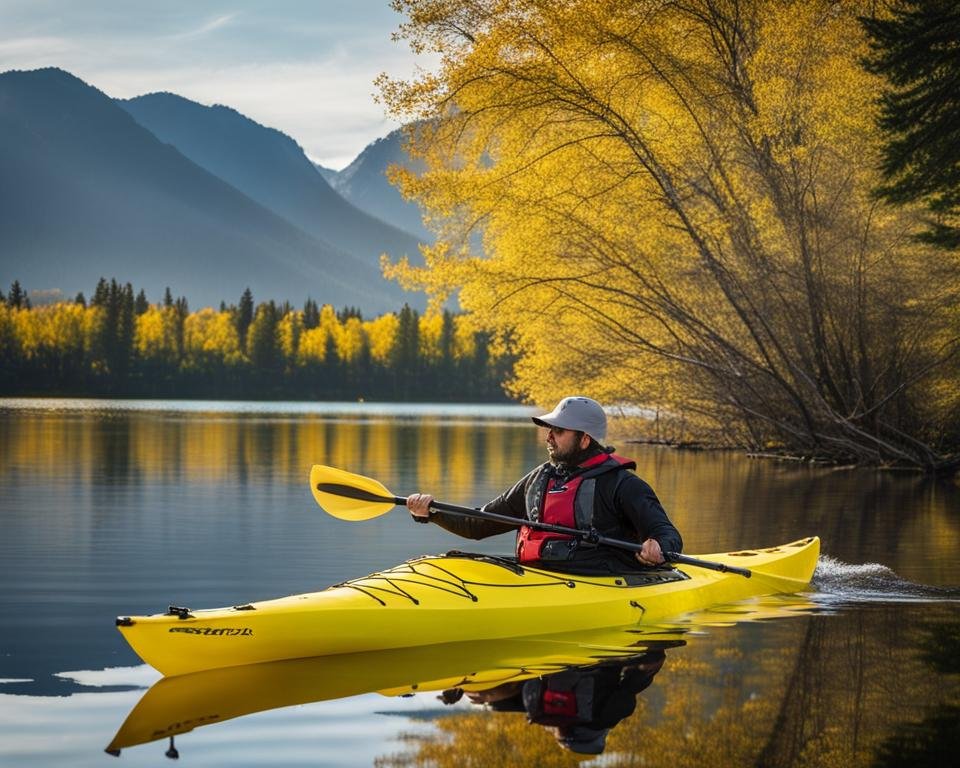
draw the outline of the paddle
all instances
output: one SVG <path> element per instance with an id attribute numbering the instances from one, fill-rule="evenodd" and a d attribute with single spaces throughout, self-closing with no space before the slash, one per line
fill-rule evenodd
<path id="1" fill-rule="evenodd" d="M 314 465 L 311 470 L 310 479 L 311 490 L 318 505 L 331 516 L 348 521 L 360 521 L 372 519 L 388 512 L 395 506 L 406 505 L 407 498 L 397 496 L 376 480 L 325 465 Z M 524 525 L 539 530 L 572 536 L 591 544 L 598 544 L 635 552 L 641 552 L 642 544 L 604 537 L 594 530 L 588 531 L 534 521 L 520 519 L 438 501 L 432 501 L 430 509 L 457 515 L 489 520 L 517 527 Z M 674 552 L 663 552 L 664 559 L 670 562 L 736 574 L 749 578 L 753 575 L 750 570 L 690 557 Z"/>

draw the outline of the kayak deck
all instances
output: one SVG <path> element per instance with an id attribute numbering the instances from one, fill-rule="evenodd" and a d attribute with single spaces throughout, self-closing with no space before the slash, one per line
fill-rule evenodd
<path id="1" fill-rule="evenodd" d="M 166 614 L 117 618 L 117 626 L 138 656 L 167 676 L 202 670 L 279 660 L 444 643 L 537 635 L 549 631 L 581 631 L 654 622 L 711 606 L 761 595 L 802 591 L 810 581 L 819 555 L 819 539 L 812 537 L 774 548 L 708 555 L 703 558 L 752 570 L 752 578 L 684 566 L 608 577 L 575 575 L 527 567 L 508 559 L 459 553 L 423 557 L 316 592 L 225 608 L 198 610 L 172 607 Z"/>

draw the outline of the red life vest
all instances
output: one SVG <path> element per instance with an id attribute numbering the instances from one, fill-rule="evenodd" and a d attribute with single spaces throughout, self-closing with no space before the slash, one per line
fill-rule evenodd
<path id="1" fill-rule="evenodd" d="M 614 454 L 601 453 L 582 463 L 574 473 L 562 482 L 554 475 L 550 463 L 543 465 L 531 481 L 527 493 L 527 517 L 531 520 L 572 528 L 588 530 L 592 527 L 595 478 L 605 473 L 635 468 L 635 462 Z M 525 525 L 520 528 L 517 538 L 517 559 L 521 562 L 529 562 L 543 559 L 544 547 L 549 541 L 570 541 L 575 538 L 569 535 L 538 530 Z"/>
<path id="2" fill-rule="evenodd" d="M 618 679 L 620 670 L 608 670 L 600 668 L 588 669 L 571 668 L 539 678 L 526 681 L 522 688 L 522 700 L 530 722 L 549 726 L 568 727 L 590 723 L 595 720 L 602 702 L 597 700 L 599 676 L 612 674 Z"/>

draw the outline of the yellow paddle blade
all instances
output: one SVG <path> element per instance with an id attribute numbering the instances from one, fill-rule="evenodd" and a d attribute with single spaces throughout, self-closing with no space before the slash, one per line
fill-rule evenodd
<path id="1" fill-rule="evenodd" d="M 384 486 L 376 480 L 339 469 L 323 465 L 313 465 L 310 474 L 310 485 L 313 496 L 320 507 L 331 516 L 348 521 L 363 521 L 383 515 L 403 500 L 397 498 Z"/>

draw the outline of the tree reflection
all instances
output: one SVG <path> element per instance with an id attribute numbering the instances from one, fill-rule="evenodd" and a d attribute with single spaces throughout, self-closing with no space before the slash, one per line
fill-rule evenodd
<path id="1" fill-rule="evenodd" d="M 955 673 L 957 626 L 953 605 L 932 603 L 919 607 L 877 605 L 838 615 L 812 616 L 802 621 L 739 627 L 737 632 L 706 636 L 672 654 L 665 679 L 637 698 L 635 711 L 607 733 L 602 766 L 684 768 L 733 765 L 769 768 L 887 768 L 894 765 L 941 766 L 957 753 L 960 724 L 960 680 Z M 576 766 L 585 756 L 558 749 L 554 736 L 544 728 L 531 728 L 526 708 L 521 714 L 474 711 L 437 720 L 435 734 L 407 738 L 408 751 L 377 760 L 379 768 L 407 768 L 425 766 Z"/>
<path id="2" fill-rule="evenodd" d="M 955 760 L 960 750 L 960 707 L 954 706 L 939 707 L 931 716 L 918 723 L 908 723 L 900 731 L 889 738 L 879 747 L 874 764 L 875 768 L 891 768 L 908 765 L 912 768 L 938 768 Z"/>

